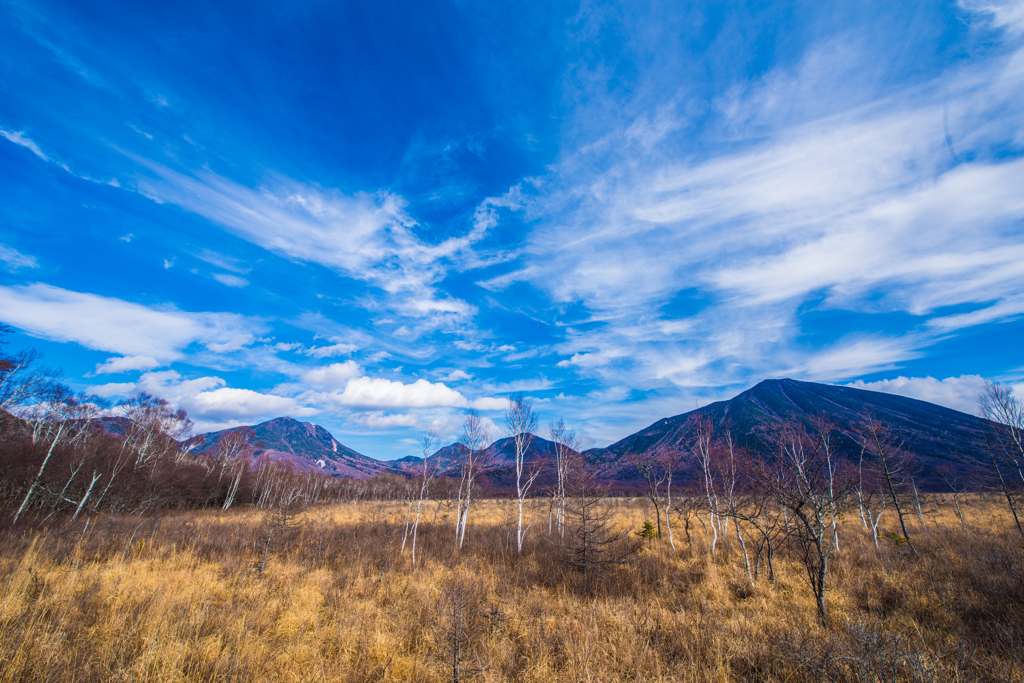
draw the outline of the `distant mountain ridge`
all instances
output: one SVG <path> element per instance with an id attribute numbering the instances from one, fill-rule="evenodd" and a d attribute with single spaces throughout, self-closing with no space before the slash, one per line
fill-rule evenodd
<path id="1" fill-rule="evenodd" d="M 869 411 L 886 422 L 905 442 L 905 448 L 917 456 L 921 469 L 919 481 L 923 487 L 940 488 L 942 483 L 935 469 L 948 464 L 964 470 L 970 458 L 982 454 L 985 435 L 991 424 L 980 418 L 920 400 L 854 388 L 783 379 L 766 380 L 726 401 L 719 401 L 687 413 L 659 419 L 647 427 L 604 448 L 589 449 L 582 454 L 610 484 L 636 485 L 639 475 L 625 457 L 630 453 L 644 454 L 665 446 L 689 449 L 693 418 L 709 418 L 719 433 L 728 428 L 738 444 L 757 450 L 771 447 L 764 440 L 771 427 L 789 419 L 808 425 L 815 416 L 824 413 L 838 426 L 837 445 L 840 454 L 856 459 L 860 449 L 852 435 L 857 423 Z M 319 471 L 335 477 L 363 478 L 387 473 L 413 476 L 422 466 L 422 457 L 409 456 L 393 461 L 382 461 L 362 454 L 340 443 L 323 427 L 284 416 L 252 426 L 256 440 L 262 444 L 258 457 L 291 464 L 299 469 Z M 484 451 L 488 480 L 501 489 L 514 481 L 514 445 L 511 438 L 499 438 Z M 458 466 L 465 447 L 453 442 L 429 456 L 441 475 L 458 476 Z M 554 443 L 534 434 L 526 460 L 551 460 L 554 452 Z M 194 437 L 189 443 L 204 440 L 198 452 L 212 452 L 220 437 L 241 427 Z M 689 464 L 684 464 L 680 476 L 685 477 Z"/>
<path id="2" fill-rule="evenodd" d="M 514 466 L 515 462 L 515 447 L 513 437 L 504 437 L 493 442 L 485 448 L 481 454 L 481 462 L 485 464 L 488 470 L 494 470 Z M 439 449 L 427 459 L 443 474 L 454 473 L 460 465 L 462 456 L 466 451 L 466 447 L 456 442 Z M 554 443 L 536 435 L 532 435 L 525 457 L 526 462 L 538 460 L 551 460 L 554 456 Z M 422 457 L 409 456 L 391 462 L 406 471 L 412 471 L 421 467 L 423 462 Z"/>

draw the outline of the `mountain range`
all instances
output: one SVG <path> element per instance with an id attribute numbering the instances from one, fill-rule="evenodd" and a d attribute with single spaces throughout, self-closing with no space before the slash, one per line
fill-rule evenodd
<path id="1" fill-rule="evenodd" d="M 727 401 L 719 401 L 690 412 L 659 419 L 647 427 L 608 446 L 584 451 L 584 458 L 598 469 L 603 480 L 623 484 L 635 483 L 639 476 L 626 457 L 628 453 L 643 454 L 665 447 L 688 448 L 694 419 L 708 419 L 720 435 L 728 430 L 737 444 L 756 451 L 768 448 L 772 427 L 786 421 L 809 425 L 816 416 L 824 414 L 837 426 L 836 445 L 838 453 L 853 459 L 861 452 L 854 436 L 858 424 L 868 412 L 884 421 L 903 442 L 905 448 L 916 455 L 922 487 L 940 488 L 939 466 L 950 465 L 962 471 L 969 468 L 970 459 L 980 454 L 991 423 L 977 417 L 920 400 L 859 389 L 786 379 L 766 380 Z M 422 458 L 410 456 L 394 461 L 380 461 L 343 446 L 325 428 L 283 416 L 251 427 L 259 444 L 258 457 L 340 477 L 364 478 L 385 473 L 410 475 L 422 465 Z M 514 448 L 510 437 L 493 442 L 484 454 L 492 483 L 503 488 L 512 474 Z M 455 443 L 445 446 L 430 456 L 442 474 L 454 472 L 464 447 Z M 550 441 L 534 435 L 527 459 L 550 459 L 554 446 Z M 235 430 L 225 430 L 195 437 L 198 452 L 210 452 L 224 434 Z"/>

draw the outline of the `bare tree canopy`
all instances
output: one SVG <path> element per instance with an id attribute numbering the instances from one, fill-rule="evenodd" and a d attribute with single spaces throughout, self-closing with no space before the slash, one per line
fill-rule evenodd
<path id="1" fill-rule="evenodd" d="M 1021 519 L 1021 501 L 1024 490 L 1024 403 L 1016 397 L 1010 387 L 988 380 L 978 400 L 980 413 L 993 423 L 988 442 L 988 458 L 979 462 L 996 482 L 1012 514 L 1019 533 L 1024 537 L 1024 526 Z"/>
<path id="2" fill-rule="evenodd" d="M 774 435 L 776 451 L 772 458 L 754 461 L 751 471 L 753 484 L 769 494 L 779 506 L 786 509 L 793 517 L 788 540 L 804 566 L 809 583 L 816 600 L 819 619 L 823 625 L 828 625 L 828 614 L 824 598 L 830 558 L 837 548 L 827 540 L 829 531 L 847 507 L 849 496 L 854 488 L 854 479 L 846 469 L 834 461 L 828 446 L 834 426 L 822 419 L 811 432 L 799 424 L 789 423 L 781 425 Z"/>
<path id="3" fill-rule="evenodd" d="M 879 483 L 896 511 L 904 539 L 916 555 L 917 551 L 910 537 L 905 520 L 906 508 L 910 503 L 909 497 L 916 463 L 912 454 L 903 448 L 904 442 L 883 419 L 872 413 L 867 413 L 857 427 L 856 436 L 862 447 L 862 452 L 868 456 L 867 461 L 862 460 L 859 467 L 858 481 L 863 485 L 865 468 L 870 473 L 867 480 Z"/>
<path id="4" fill-rule="evenodd" d="M 0 411 L 7 411 L 20 406 L 31 405 L 57 390 L 61 374 L 56 371 L 40 366 L 41 353 L 34 349 L 26 349 L 14 354 L 9 354 L 0 349 Z M 5 344 L 1 337 L 13 331 L 8 327 L 0 324 L 0 345 Z"/>

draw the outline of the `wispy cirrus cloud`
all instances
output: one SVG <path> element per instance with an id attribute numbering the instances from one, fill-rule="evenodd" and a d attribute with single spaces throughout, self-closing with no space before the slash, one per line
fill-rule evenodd
<path id="1" fill-rule="evenodd" d="M 516 198 L 494 198 L 483 202 L 469 234 L 429 244 L 415 234 L 416 221 L 406 212 L 406 200 L 388 191 L 344 193 L 276 176 L 269 176 L 261 187 L 251 188 L 209 171 L 182 173 L 147 159 L 132 156 L 148 172 L 135 180 L 138 192 L 160 203 L 172 203 L 210 220 L 242 238 L 279 255 L 328 267 L 346 276 L 383 290 L 389 297 L 363 299 L 368 308 L 385 308 L 421 321 L 416 325 L 434 327 L 449 321 L 465 321 L 475 313 L 475 307 L 442 291 L 436 286 L 454 259 L 470 259 L 471 245 L 495 225 L 494 206 L 517 207 Z M 226 257 L 204 250 L 199 257 L 226 268 Z M 223 283 L 229 276 L 214 276 Z"/>
<path id="2" fill-rule="evenodd" d="M 24 254 L 11 247 L 0 244 L 0 262 L 4 263 L 7 268 L 11 270 L 16 270 L 22 268 L 38 268 L 39 264 L 35 257 Z"/>
<path id="3" fill-rule="evenodd" d="M 45 154 L 37 144 L 22 131 L 14 131 L 0 128 L 0 135 L 13 143 L 29 150 L 43 161 L 56 163 L 66 170 L 71 171 L 66 165 L 55 162 L 46 154 Z"/>
<path id="4" fill-rule="evenodd" d="M 923 354 L 918 350 L 914 339 L 901 336 L 855 335 L 850 339 L 841 339 L 833 344 L 814 351 L 806 351 L 796 363 L 775 374 L 779 376 L 797 376 L 812 380 L 825 381 L 835 377 L 847 377 L 853 375 L 866 375 L 895 369 L 900 362 L 916 358 Z"/>
<path id="5" fill-rule="evenodd" d="M 58 160 L 45 153 L 35 141 L 27 136 L 24 131 L 18 131 L 10 130 L 0 127 L 0 135 L 9 141 L 30 151 L 42 161 L 55 165 L 75 177 L 92 182 L 110 185 L 114 187 L 120 187 L 120 183 L 114 178 L 104 180 L 95 178 L 73 171 L 67 163 Z"/>
<path id="6" fill-rule="evenodd" d="M 408 232 L 413 222 L 404 212 L 405 203 L 401 198 L 386 193 L 346 195 L 337 191 L 328 191 L 280 178 L 261 188 L 254 189 L 208 171 L 192 175 L 179 172 L 146 159 L 135 157 L 137 161 L 153 175 L 137 179 L 138 190 L 156 201 L 175 204 L 209 219 L 259 246 L 286 256 L 335 268 L 356 279 L 369 279 L 386 286 L 391 291 L 398 291 L 430 279 L 430 273 L 401 272 L 402 263 L 387 264 L 388 257 L 401 257 L 416 249 L 416 239 Z"/>
<path id="7" fill-rule="evenodd" d="M 243 260 L 214 251 L 210 249 L 205 248 L 198 251 L 195 255 L 199 259 L 225 270 L 241 275 L 247 275 L 252 269 L 250 265 Z"/>
<path id="8" fill-rule="evenodd" d="M 337 342 L 333 344 L 321 346 L 316 346 L 296 351 L 301 354 L 320 359 L 330 357 L 346 355 L 356 351 L 359 347 L 355 344 L 344 342 Z"/>
<path id="9" fill-rule="evenodd" d="M 778 69 L 717 103 L 717 125 L 706 133 L 723 137 L 720 152 L 688 153 L 684 144 L 693 137 L 692 121 L 675 104 L 609 131 L 603 139 L 570 155 L 529 199 L 526 210 L 538 224 L 526 248 L 526 265 L 480 283 L 497 292 L 518 281 L 529 283 L 563 305 L 581 304 L 589 316 L 568 327 L 559 365 L 576 368 L 582 376 L 640 387 L 738 385 L 785 373 L 809 379 L 830 380 L 895 369 L 953 328 L 1023 314 L 1024 252 L 1020 240 L 1024 177 L 1024 124 L 999 113 L 1024 98 L 1024 52 L 1017 48 L 966 70 L 953 67 L 934 80 L 883 96 L 872 95 L 870 83 L 847 84 L 835 74 L 851 72 L 871 61 L 855 40 L 845 49 L 810 50 L 798 67 Z M 897 334 L 863 321 L 857 336 L 844 338 L 842 328 L 808 346 L 800 341 L 808 310 L 906 314 L 911 318 Z M 969 313 L 945 314 L 949 306 L 969 307 Z"/>
<path id="10" fill-rule="evenodd" d="M 234 288 L 240 288 L 248 286 L 251 283 L 246 279 L 235 275 L 224 273 L 216 273 L 212 275 L 215 280 L 226 286 Z"/>

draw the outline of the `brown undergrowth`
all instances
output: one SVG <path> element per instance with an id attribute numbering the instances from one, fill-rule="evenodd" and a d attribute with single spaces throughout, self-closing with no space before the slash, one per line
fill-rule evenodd
<path id="1" fill-rule="evenodd" d="M 919 556 L 883 538 L 877 550 L 855 515 L 846 519 L 829 583 L 830 628 L 819 627 L 802 568 L 780 553 L 774 586 L 764 574 L 752 585 L 733 535 L 715 551 L 691 528 L 692 546 L 677 528 L 675 551 L 663 537 L 621 566 L 583 574 L 563 562 L 548 533 L 547 506 L 536 500 L 524 555 L 516 557 L 510 501 L 484 501 L 474 510 L 461 554 L 455 551 L 454 531 L 445 506 L 432 503 L 419 529 L 416 569 L 401 548 L 405 507 L 395 503 L 352 503 L 313 508 L 280 518 L 259 510 L 172 512 L 152 517 L 104 517 L 17 527 L 0 534 L 0 681 L 434 681 L 469 680 L 492 681 L 1024 681 L 1024 546 L 996 501 L 969 496 L 964 529 L 948 501 L 933 502 L 912 530 Z M 639 500 L 611 501 L 617 524 L 636 530 L 652 515 Z"/>

